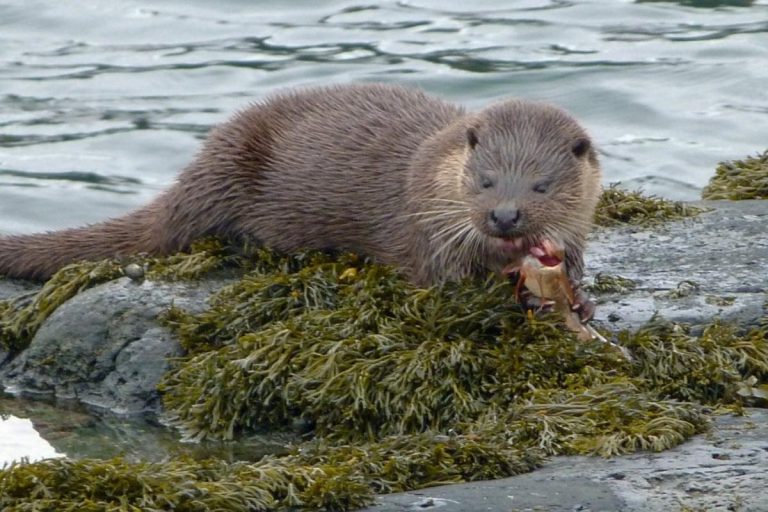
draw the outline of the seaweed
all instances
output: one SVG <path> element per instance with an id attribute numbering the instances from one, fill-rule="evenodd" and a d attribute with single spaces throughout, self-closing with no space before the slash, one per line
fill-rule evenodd
<path id="1" fill-rule="evenodd" d="M 596 274 L 592 284 L 585 286 L 585 289 L 590 292 L 596 294 L 608 294 L 615 293 L 622 294 L 627 293 L 633 290 L 637 287 L 637 283 L 630 279 L 617 275 L 610 275 L 602 272 Z"/>
<path id="2" fill-rule="evenodd" d="M 215 460 L 198 461 L 185 458 L 160 463 L 130 462 L 122 458 L 74 461 L 66 459 L 52 459 L 31 464 L 16 463 L 0 472 L 0 508 L 4 511 L 51 510 L 165 510 L 188 511 L 231 510 L 347 510 L 370 504 L 373 494 L 420 488 L 433 483 L 450 483 L 512 475 L 529 471 L 541 464 L 541 454 L 529 453 L 480 439 L 458 436 L 449 438 L 426 433 L 406 438 L 384 438 L 380 442 L 349 446 L 329 446 L 319 441 L 306 444 L 284 457 L 266 457 L 255 463 L 227 463 Z"/>
<path id="3" fill-rule="evenodd" d="M 716 169 L 715 175 L 710 179 L 709 184 L 702 190 L 702 198 L 708 200 L 727 200 L 768 199 L 768 149 L 762 153 L 739 160 L 721 162 Z"/>
<path id="4" fill-rule="evenodd" d="M 694 337 L 683 327 L 655 316 L 644 328 L 633 334 L 624 332 L 619 335 L 619 341 L 629 348 L 637 358 L 639 362 L 632 372 L 642 380 L 646 389 L 653 389 L 665 396 L 712 405 L 744 404 L 739 392 L 751 378 L 755 378 L 764 383 L 768 376 L 768 329 L 756 328 L 740 333 L 736 327 L 717 321 L 705 328 L 700 336 Z"/>
<path id="5" fill-rule="evenodd" d="M 39 327 L 58 307 L 81 291 L 97 284 L 111 280 L 121 275 L 121 266 L 114 260 L 105 260 L 97 262 L 86 262 L 67 266 L 58 271 L 33 297 L 23 296 L 19 299 L 0 301 L 0 348 L 15 352 L 25 348 Z"/>
<path id="6" fill-rule="evenodd" d="M 619 188 L 618 184 L 613 184 L 603 191 L 597 206 L 594 221 L 596 225 L 609 227 L 623 225 L 629 225 L 645 227 L 657 225 L 664 222 L 697 216 L 703 209 L 678 201 L 672 201 L 652 196 L 645 195 L 639 191 L 629 191 Z"/>

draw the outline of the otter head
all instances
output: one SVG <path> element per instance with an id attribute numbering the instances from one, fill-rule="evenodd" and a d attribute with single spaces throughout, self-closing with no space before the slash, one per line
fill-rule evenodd
<path id="1" fill-rule="evenodd" d="M 465 142 L 467 150 L 462 185 L 474 228 L 483 236 L 490 251 L 500 254 L 526 252 L 546 239 L 567 243 L 581 244 L 588 231 L 600 188 L 600 174 L 596 152 L 587 133 L 571 116 L 556 107 L 542 103 L 511 100 L 488 107 L 472 118 L 466 127 Z"/>

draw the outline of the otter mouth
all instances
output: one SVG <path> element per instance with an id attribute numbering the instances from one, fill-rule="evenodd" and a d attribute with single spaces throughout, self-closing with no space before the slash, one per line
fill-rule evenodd
<path id="1" fill-rule="evenodd" d="M 521 237 L 506 238 L 500 237 L 494 237 L 494 239 L 499 248 L 504 251 L 515 252 L 522 252 L 527 250 L 531 245 L 525 238 Z"/>
<path id="2" fill-rule="evenodd" d="M 521 237 L 507 238 L 495 237 L 496 244 L 504 253 L 515 253 L 532 256 L 538 260 L 542 266 L 553 267 L 558 265 L 563 262 L 564 257 L 563 250 L 558 244 L 548 239 L 538 240 Z"/>
<path id="3" fill-rule="evenodd" d="M 497 247 L 504 253 L 521 253 L 526 254 L 531 252 L 534 248 L 538 247 L 542 249 L 542 251 L 548 251 L 547 242 L 526 236 L 519 236 L 517 237 L 491 237 L 494 241 Z"/>

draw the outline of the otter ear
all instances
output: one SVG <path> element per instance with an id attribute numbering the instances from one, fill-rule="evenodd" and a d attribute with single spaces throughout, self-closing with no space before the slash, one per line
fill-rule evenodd
<path id="1" fill-rule="evenodd" d="M 591 143 L 589 139 L 585 138 L 578 138 L 573 144 L 571 148 L 574 155 L 578 158 L 582 158 L 588 153 L 591 148 Z"/>
<path id="2" fill-rule="evenodd" d="M 474 149 L 477 145 L 479 141 L 476 127 L 470 126 L 467 130 L 466 135 L 468 144 L 470 149 Z"/>

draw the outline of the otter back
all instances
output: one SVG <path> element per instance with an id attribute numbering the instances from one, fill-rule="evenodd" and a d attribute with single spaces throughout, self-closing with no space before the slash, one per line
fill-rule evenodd
<path id="1" fill-rule="evenodd" d="M 573 153 L 573 143 L 588 137 L 572 118 L 555 107 L 541 107 L 518 101 L 514 107 L 501 103 L 474 114 L 417 90 L 391 85 L 371 84 L 314 88 L 277 95 L 237 113 L 231 120 L 213 129 L 195 159 L 179 175 L 174 184 L 151 203 L 123 217 L 88 226 L 52 232 L 0 237 L 0 274 L 24 278 L 46 278 L 63 265 L 77 260 L 116 257 L 139 252 L 162 255 L 186 248 L 194 239 L 209 235 L 249 239 L 281 251 L 339 248 L 365 253 L 384 263 L 395 265 L 415 281 L 424 284 L 497 269 L 522 254 L 538 237 L 560 234 L 580 275 L 581 252 L 599 187 L 599 166 L 590 145 L 588 158 Z M 476 159 L 482 153 L 500 176 L 511 172 L 503 156 L 509 147 L 517 148 L 519 161 L 548 161 L 535 156 L 552 151 L 570 171 L 553 178 L 568 188 L 570 224 L 543 218 L 532 224 L 538 228 L 517 238 L 512 231 L 499 234 L 487 230 L 488 216 L 474 199 L 482 171 Z M 516 126 L 517 113 L 508 119 L 497 114 L 521 108 L 530 110 L 533 120 L 540 119 L 544 127 Z M 516 192 L 510 188 L 499 197 L 514 202 Z M 513 170 L 532 175 L 539 171 Z"/>

